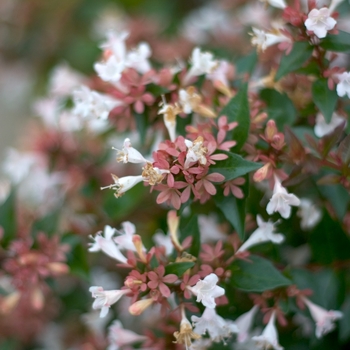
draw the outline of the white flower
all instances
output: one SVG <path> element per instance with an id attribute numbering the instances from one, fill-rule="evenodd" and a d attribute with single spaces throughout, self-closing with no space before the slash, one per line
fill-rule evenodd
<path id="1" fill-rule="evenodd" d="M 200 48 L 196 47 L 192 52 L 191 61 L 192 64 L 190 70 L 188 71 L 184 80 L 186 84 L 192 77 L 201 75 L 206 74 L 212 73 L 217 66 L 218 65 L 218 61 L 214 60 L 214 57 L 212 53 L 208 52 L 201 52 Z"/>
<path id="2" fill-rule="evenodd" d="M 340 74 L 338 74 L 338 76 L 339 82 L 336 89 L 338 96 L 342 97 L 346 95 L 350 98 L 350 72 L 344 72 Z"/>
<path id="3" fill-rule="evenodd" d="M 211 73 L 207 74 L 207 79 L 212 81 L 215 82 L 219 82 L 223 84 L 223 85 L 227 87 L 230 85 L 228 80 L 228 76 L 232 71 L 232 67 L 228 62 L 224 60 L 220 60 L 217 66 Z"/>
<path id="4" fill-rule="evenodd" d="M 209 348 L 212 344 L 212 343 L 211 339 L 205 338 L 200 338 L 202 339 L 195 340 L 191 345 L 189 348 L 189 350 L 205 350 L 209 349 Z"/>
<path id="5" fill-rule="evenodd" d="M 99 233 L 94 237 L 90 236 L 94 241 L 94 243 L 90 244 L 90 246 L 89 251 L 94 252 L 100 251 L 101 250 L 107 255 L 121 262 L 122 263 L 127 263 L 127 258 L 123 255 L 115 244 L 112 239 L 111 239 L 115 231 L 110 226 L 106 226 L 105 229 L 104 233 L 104 237 Z"/>
<path id="6" fill-rule="evenodd" d="M 207 148 L 203 146 L 203 139 L 200 135 L 196 140 L 192 141 L 185 139 L 185 143 L 188 148 L 186 156 L 185 165 L 184 163 L 185 170 L 189 167 L 192 162 L 196 162 L 198 161 L 200 165 L 205 165 L 207 161 L 207 159 L 205 156 L 207 152 Z"/>
<path id="7" fill-rule="evenodd" d="M 242 343 L 249 339 L 249 333 L 253 323 L 254 319 L 255 316 L 258 310 L 258 306 L 256 304 L 253 308 L 236 319 L 235 323 L 238 328 L 238 332 L 237 341 L 240 343 Z"/>
<path id="8" fill-rule="evenodd" d="M 135 48 L 128 53 L 126 59 L 126 63 L 125 63 L 127 67 L 133 68 L 139 72 L 139 73 L 143 74 L 147 72 L 152 68 L 148 59 L 151 55 L 151 50 L 149 44 L 145 42 L 142 42 Z"/>
<path id="9" fill-rule="evenodd" d="M 262 2 L 267 3 L 274 7 L 281 9 L 283 9 L 287 7 L 286 2 L 283 0 L 259 0 Z"/>
<path id="10" fill-rule="evenodd" d="M 74 70 L 67 64 L 63 63 L 55 67 L 51 73 L 49 83 L 49 90 L 51 95 L 58 96 L 67 96 L 71 94 L 73 90 L 83 83 L 83 76 Z"/>
<path id="11" fill-rule="evenodd" d="M 101 318 L 100 316 L 100 312 L 96 311 L 92 311 L 81 315 L 81 319 L 84 325 L 85 324 L 88 328 L 88 329 L 99 337 L 104 337 L 105 329 L 110 320 L 110 317 L 105 317 Z"/>
<path id="12" fill-rule="evenodd" d="M 331 4 L 329 5 L 329 9 L 331 13 L 333 12 L 338 5 L 344 1 L 345 0 L 332 0 Z"/>
<path id="13" fill-rule="evenodd" d="M 112 55 L 107 59 L 107 61 L 103 63 L 96 63 L 94 64 L 94 68 L 98 75 L 101 79 L 107 82 L 115 83 L 119 81 L 121 77 L 122 73 L 125 68 L 125 61 L 121 61 L 116 58 L 116 56 Z"/>
<path id="14" fill-rule="evenodd" d="M 306 305 L 309 309 L 310 313 L 312 317 L 316 323 L 316 337 L 319 338 L 332 331 L 335 327 L 334 322 L 339 319 L 343 317 L 342 312 L 338 311 L 331 310 L 327 311 L 327 310 L 313 303 L 308 299 L 304 297 L 303 300 Z"/>
<path id="15" fill-rule="evenodd" d="M 324 117 L 321 113 L 318 113 L 316 117 L 316 123 L 314 129 L 315 135 L 320 138 L 324 136 L 333 132 L 336 128 L 342 124 L 345 124 L 345 119 L 339 116 L 337 113 L 333 113 L 331 120 L 329 124 L 326 121 Z"/>
<path id="16" fill-rule="evenodd" d="M 217 314 L 214 308 L 209 308 L 207 307 L 200 318 L 194 315 L 191 318 L 194 328 L 194 332 L 203 335 L 204 335 L 207 331 L 212 341 L 219 342 L 228 338 L 234 333 L 238 333 L 238 328 L 232 321 L 224 319 Z"/>
<path id="17" fill-rule="evenodd" d="M 327 36 L 327 31 L 332 30 L 335 26 L 337 22 L 332 16 L 331 18 L 331 13 L 330 9 L 324 7 L 320 9 L 315 9 L 311 10 L 305 23 L 307 30 L 313 31 L 315 35 L 319 38 L 323 38 Z"/>
<path id="18" fill-rule="evenodd" d="M 117 162 L 130 163 L 147 163 L 147 160 L 143 157 L 141 153 L 131 146 L 131 142 L 129 138 L 126 138 L 124 142 L 123 148 L 121 151 L 117 149 L 113 148 L 113 149 L 117 150 L 118 154 L 117 155 Z"/>
<path id="19" fill-rule="evenodd" d="M 253 33 L 253 35 L 251 41 L 252 45 L 257 46 L 258 50 L 260 51 L 264 51 L 269 47 L 282 42 L 288 42 L 292 41 L 286 36 L 282 34 L 279 30 L 275 30 L 275 32 L 273 33 L 266 32 L 262 30 L 252 27 Z"/>
<path id="20" fill-rule="evenodd" d="M 113 54 L 119 62 L 120 61 L 124 61 L 126 56 L 127 50 L 125 42 L 129 34 L 128 32 L 124 31 L 118 33 L 114 31 L 108 31 L 106 37 L 107 35 L 107 39 L 100 47 L 105 50 L 111 50 Z"/>
<path id="21" fill-rule="evenodd" d="M 127 222 L 123 222 L 122 225 L 123 229 L 119 231 L 120 230 L 115 231 L 120 235 L 113 239 L 114 241 L 117 245 L 119 249 L 123 249 L 127 250 L 136 251 L 136 249 L 134 244 L 132 240 L 134 235 L 136 231 L 135 225 L 128 221 Z M 143 250 L 145 250 L 146 249 L 142 246 Z"/>
<path id="22" fill-rule="evenodd" d="M 216 308 L 215 298 L 225 295 L 225 290 L 221 287 L 217 286 L 218 279 L 217 274 L 211 273 L 202 280 L 199 280 L 195 286 L 191 287 L 187 287 L 197 298 L 196 302 L 202 302 L 202 304 L 208 308 Z"/>
<path id="23" fill-rule="evenodd" d="M 289 218 L 291 213 L 291 206 L 300 206 L 300 199 L 293 194 L 289 194 L 285 188 L 281 184 L 281 183 L 277 177 L 275 177 L 275 183 L 272 197 L 269 202 L 266 209 L 268 214 L 272 214 L 274 212 L 278 211 L 283 218 Z"/>
<path id="24" fill-rule="evenodd" d="M 297 214 L 301 219 L 301 228 L 305 230 L 306 229 L 311 229 L 317 225 L 317 223 L 321 220 L 322 214 L 321 210 L 317 207 L 316 207 L 312 201 L 306 198 L 301 198 L 300 203 L 299 209 L 297 213 Z"/>
<path id="25" fill-rule="evenodd" d="M 116 191 L 115 195 L 117 198 L 119 197 L 124 193 L 126 192 L 140 182 L 147 180 L 146 178 L 141 175 L 135 176 L 127 176 L 119 178 L 115 175 L 112 174 L 112 177 L 115 183 L 111 185 L 103 187 L 100 188 L 103 189 L 108 189 L 106 188 L 115 189 Z"/>
<path id="26" fill-rule="evenodd" d="M 183 112 L 187 114 L 191 113 L 193 111 L 192 106 L 192 95 L 189 94 L 186 90 L 182 89 L 180 89 L 179 94 L 179 102 L 183 109 Z"/>
<path id="27" fill-rule="evenodd" d="M 108 313 L 110 306 L 117 302 L 122 296 L 130 292 L 131 291 L 127 289 L 123 290 L 114 290 L 104 291 L 102 287 L 98 286 L 93 286 L 88 290 L 92 293 L 92 297 L 96 299 L 95 300 L 92 305 L 93 309 L 101 309 L 100 316 L 101 318 L 105 317 Z"/>
<path id="28" fill-rule="evenodd" d="M 162 232 L 158 232 L 154 234 L 152 238 L 153 240 L 157 245 L 157 246 L 161 246 L 165 247 L 165 253 L 167 256 L 171 254 L 172 254 L 173 250 L 174 250 L 174 246 L 171 239 L 170 234 L 166 235 Z"/>
<path id="29" fill-rule="evenodd" d="M 107 119 L 110 112 L 113 108 L 122 104 L 122 102 L 111 97 L 106 95 L 101 94 L 95 91 L 90 90 L 87 86 L 81 86 L 80 89 L 73 91 L 73 98 L 75 106 L 73 112 L 74 113 L 81 116 L 85 118 L 96 118 Z"/>
<path id="30" fill-rule="evenodd" d="M 109 328 L 108 331 L 108 337 L 109 345 L 107 349 L 108 350 L 119 350 L 121 346 L 128 345 L 138 342 L 146 341 L 148 337 L 140 335 L 132 331 L 123 328 L 123 326 L 119 320 L 115 320 Z"/>
<path id="31" fill-rule="evenodd" d="M 280 346 L 278 342 L 278 336 L 275 324 L 275 310 L 271 315 L 270 319 L 267 325 L 260 336 L 254 336 L 252 339 L 255 341 L 258 348 L 264 350 L 266 349 L 283 350 L 283 347 Z"/>
<path id="32" fill-rule="evenodd" d="M 264 223 L 260 215 L 257 215 L 257 221 L 258 227 L 239 249 L 237 252 L 247 251 L 252 246 L 265 242 L 270 241 L 274 243 L 279 244 L 283 242 L 284 238 L 283 234 L 274 233 L 275 228 L 274 226 L 275 224 L 269 221 Z"/>

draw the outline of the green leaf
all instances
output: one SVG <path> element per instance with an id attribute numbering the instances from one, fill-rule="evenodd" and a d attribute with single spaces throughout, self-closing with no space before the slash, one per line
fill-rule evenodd
<path id="1" fill-rule="evenodd" d="M 219 115 L 220 116 L 226 115 L 228 119 L 228 122 L 238 122 L 238 126 L 232 130 L 232 134 L 228 136 L 230 140 L 234 139 L 237 143 L 233 150 L 237 151 L 243 146 L 248 136 L 249 129 L 250 125 L 250 116 L 248 100 L 247 89 L 247 85 L 246 83 L 220 112 Z"/>
<path id="2" fill-rule="evenodd" d="M 232 274 L 230 282 L 233 286 L 247 292 L 262 292 L 266 290 L 271 290 L 280 287 L 290 285 L 291 281 L 284 276 L 275 268 L 271 262 L 258 256 L 250 255 L 249 258 L 250 262 L 239 260 L 235 261 L 231 268 Z"/>
<path id="3" fill-rule="evenodd" d="M 295 42 L 292 51 L 288 55 L 284 55 L 281 60 L 279 68 L 276 74 L 275 80 L 277 81 L 287 74 L 302 67 L 305 62 L 311 57 L 313 51 L 313 47 L 307 42 Z"/>
<path id="4" fill-rule="evenodd" d="M 51 212 L 47 215 L 34 222 L 32 228 L 32 233 L 34 236 L 39 232 L 43 232 L 47 235 L 50 236 L 56 233 L 57 233 L 58 222 L 60 218 L 60 210 L 55 210 L 57 211 Z"/>
<path id="5" fill-rule="evenodd" d="M 345 32 L 343 31 L 339 31 L 339 33 L 335 35 L 332 35 L 328 34 L 327 37 L 322 40 L 320 46 L 324 49 L 337 52 L 343 52 L 350 51 L 350 33 Z"/>
<path id="6" fill-rule="evenodd" d="M 242 57 L 236 61 L 236 64 L 235 64 L 237 72 L 241 73 L 240 74 L 244 73 L 248 73 L 251 74 L 255 67 L 257 62 L 258 56 L 256 50 L 253 50 L 249 55 Z"/>
<path id="7" fill-rule="evenodd" d="M 77 243 L 74 239 L 71 240 L 69 236 L 66 236 L 64 241 L 72 242 L 71 250 L 67 253 L 67 263 L 69 267 L 72 274 L 74 274 L 87 281 L 89 281 L 89 266 L 87 258 L 88 251 L 87 250 L 85 245 L 84 247 L 81 243 Z"/>
<path id="8" fill-rule="evenodd" d="M 239 155 L 226 151 L 219 150 L 219 153 L 227 154 L 228 158 L 224 160 L 217 161 L 216 164 L 210 166 L 210 173 L 216 172 L 221 174 L 225 177 L 225 181 L 228 181 L 237 178 L 246 174 L 252 171 L 259 169 L 262 165 L 261 163 L 253 162 L 247 160 L 243 158 Z"/>
<path id="9" fill-rule="evenodd" d="M 327 79 L 317 79 L 312 86 L 312 93 L 313 99 L 316 105 L 325 118 L 328 124 L 330 123 L 332 115 L 335 109 L 338 100 L 338 96 L 335 90 L 329 90 L 327 82 Z"/>
<path id="10" fill-rule="evenodd" d="M 267 111 L 269 118 L 275 120 L 278 128 L 281 129 L 286 125 L 290 125 L 294 123 L 297 113 L 293 103 L 286 94 L 282 94 L 272 89 L 263 89 L 260 93 L 261 99 L 266 102 L 267 106 Z"/>
<path id="11" fill-rule="evenodd" d="M 5 245 L 14 237 L 15 237 L 17 228 L 16 222 L 15 207 L 15 195 L 13 191 L 12 191 L 8 197 L 0 207 L 0 227 L 2 227 L 4 231 L 4 236 L 2 240 L 2 244 Z"/>
<path id="12" fill-rule="evenodd" d="M 165 275 L 172 274 L 174 274 L 178 276 L 179 277 L 183 275 L 188 269 L 192 268 L 195 264 L 194 262 L 177 262 L 179 263 L 174 263 L 170 264 L 165 267 Z"/>
<path id="13" fill-rule="evenodd" d="M 147 118 L 145 114 L 146 113 L 141 114 L 134 112 L 134 116 L 136 123 L 137 129 L 139 134 L 141 146 L 145 144 L 147 128 Z"/>
<path id="14" fill-rule="evenodd" d="M 315 228 L 310 237 L 310 244 L 314 259 L 318 262 L 324 264 L 330 264 L 336 261 L 350 259 L 350 240 L 347 234 L 343 230 L 337 221 L 333 221 L 329 214 L 325 213 L 320 223 Z M 331 190 L 336 186 L 328 186 Z M 343 188 L 342 192 L 347 192 Z M 342 205 L 346 205 L 343 201 Z"/>
<path id="15" fill-rule="evenodd" d="M 249 177 L 245 176 L 246 180 L 245 184 L 241 188 L 244 193 L 244 199 L 238 199 L 231 194 L 228 196 L 224 196 L 222 191 L 217 194 L 214 199 L 216 205 L 222 212 L 226 218 L 232 225 L 237 232 L 241 240 L 244 240 L 245 229 L 246 205 L 246 201 L 249 194 Z"/>
<path id="16" fill-rule="evenodd" d="M 186 222 L 183 220 L 180 221 L 180 237 L 182 241 L 188 236 L 192 237 L 192 242 L 188 252 L 192 255 L 196 257 L 198 257 L 199 252 L 201 247 L 200 244 L 200 234 L 198 222 L 198 218 L 195 214 L 195 216 L 192 216 L 188 222 Z"/>

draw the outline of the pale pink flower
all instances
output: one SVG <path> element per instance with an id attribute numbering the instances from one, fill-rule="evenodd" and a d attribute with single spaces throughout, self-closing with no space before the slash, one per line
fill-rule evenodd
<path id="1" fill-rule="evenodd" d="M 305 25 L 308 31 L 312 31 L 318 38 L 322 38 L 326 37 L 328 31 L 333 29 L 337 23 L 335 19 L 331 16 L 331 12 L 328 8 L 324 7 L 320 9 L 312 9 L 308 15 L 308 19 L 305 21 Z"/>
<path id="2" fill-rule="evenodd" d="M 238 332 L 237 341 L 240 343 L 242 343 L 249 339 L 249 334 L 253 324 L 255 316 L 258 310 L 258 306 L 256 304 L 252 309 L 238 317 L 235 322 L 238 328 Z"/>
<path id="3" fill-rule="evenodd" d="M 123 290 L 114 290 L 104 291 L 102 287 L 98 286 L 93 286 L 88 290 L 92 293 L 92 297 L 96 299 L 95 300 L 92 306 L 94 310 L 98 309 L 101 309 L 100 316 L 101 317 L 105 317 L 108 313 L 110 306 L 117 302 L 122 296 L 130 292 L 131 291 L 127 289 Z"/>
<path id="4" fill-rule="evenodd" d="M 252 340 L 254 340 L 258 348 L 263 350 L 266 349 L 283 350 L 283 347 L 280 346 L 278 340 L 278 335 L 277 330 L 275 324 L 275 310 L 271 315 L 270 319 L 267 325 L 260 336 L 256 336 L 252 337 Z"/>
<path id="5" fill-rule="evenodd" d="M 156 268 L 148 273 L 148 277 L 150 281 L 148 283 L 148 287 L 152 289 L 158 288 L 162 295 L 166 298 L 170 297 L 171 292 L 169 288 L 165 283 L 169 283 L 171 284 L 178 280 L 178 277 L 174 274 L 169 274 L 165 276 L 164 277 L 165 271 L 164 265 L 160 265 L 160 266 Z"/>
<path id="6" fill-rule="evenodd" d="M 304 297 L 302 299 L 308 308 L 312 317 L 316 324 L 316 337 L 319 338 L 332 331 L 335 327 L 334 322 L 339 319 L 343 317 L 343 313 L 339 311 L 330 310 L 328 311 L 320 306 L 315 304 L 308 299 Z"/>
<path id="7" fill-rule="evenodd" d="M 120 150 L 114 148 L 117 152 L 117 158 L 116 158 L 118 162 L 129 163 L 147 163 L 147 161 L 139 151 L 132 147 L 131 142 L 129 138 L 126 138 L 124 142 L 123 148 L 124 149 Z"/>
<path id="8" fill-rule="evenodd" d="M 119 234 L 118 236 L 113 239 L 114 241 L 117 245 L 119 249 L 129 250 L 132 251 L 136 251 L 135 244 L 134 246 L 133 239 L 134 234 L 135 236 L 136 230 L 135 225 L 128 221 L 122 223 L 122 230 L 116 230 L 116 233 Z M 145 250 L 144 246 L 142 244 L 142 249 Z"/>
<path id="9" fill-rule="evenodd" d="M 122 324 L 119 320 L 115 320 L 109 328 L 108 331 L 108 337 L 109 345 L 107 349 L 108 350 L 119 350 L 122 346 L 144 341 L 148 339 L 146 336 L 143 336 L 138 334 L 134 332 L 123 328 Z"/>
<path id="10" fill-rule="evenodd" d="M 217 282 L 219 281 L 217 274 L 211 273 L 202 280 L 199 280 L 195 286 L 191 287 L 187 287 L 197 298 L 196 302 L 202 302 L 202 304 L 208 308 L 216 308 L 215 298 L 225 295 L 225 290 L 221 287 L 217 286 Z"/>

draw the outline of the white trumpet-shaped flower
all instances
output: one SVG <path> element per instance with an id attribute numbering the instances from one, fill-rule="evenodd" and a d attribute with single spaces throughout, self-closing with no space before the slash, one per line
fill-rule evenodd
<path id="1" fill-rule="evenodd" d="M 208 308 L 215 308 L 216 306 L 215 298 L 225 295 L 225 290 L 221 287 L 217 286 L 218 278 L 217 274 L 211 273 L 202 280 L 199 280 L 195 286 L 191 287 L 187 287 L 197 298 L 196 302 L 202 302 L 202 304 Z"/>
<path id="2" fill-rule="evenodd" d="M 289 218 L 291 213 L 291 206 L 299 206 L 300 202 L 299 198 L 293 194 L 288 193 L 286 189 L 281 184 L 280 180 L 275 176 L 275 183 L 272 197 L 269 202 L 266 209 L 267 213 L 271 215 L 272 213 L 278 211 L 283 218 Z"/>
<path id="3" fill-rule="evenodd" d="M 344 118 L 340 117 L 337 113 L 333 113 L 331 120 L 328 124 L 324 117 L 321 113 L 318 113 L 316 117 L 316 123 L 314 127 L 314 131 L 316 136 L 318 137 L 322 137 L 333 132 L 336 128 L 342 124 L 346 125 L 346 122 Z"/>
<path id="4" fill-rule="evenodd" d="M 257 215 L 257 221 L 258 227 L 244 243 L 237 252 L 247 251 L 249 248 L 258 244 L 270 241 L 273 243 L 279 244 L 283 242 L 284 236 L 278 233 L 274 233 L 275 228 L 275 224 L 269 221 L 265 222 L 262 219 L 260 215 Z"/>
<path id="5" fill-rule="evenodd" d="M 237 342 L 242 343 L 249 339 L 249 334 L 253 324 L 254 318 L 258 310 L 258 306 L 256 304 L 253 308 L 236 319 L 235 323 L 238 328 Z"/>
<path id="6" fill-rule="evenodd" d="M 319 338 L 332 331 L 335 327 L 334 322 L 339 319 L 343 317 L 342 312 L 333 310 L 327 310 L 315 304 L 308 299 L 304 297 L 303 300 L 310 312 L 310 313 L 316 324 L 316 337 Z"/>
<path id="7" fill-rule="evenodd" d="M 275 324 L 275 310 L 271 315 L 270 319 L 267 325 L 260 336 L 256 336 L 252 337 L 252 340 L 254 340 L 258 348 L 264 350 L 266 349 L 283 350 L 283 347 L 280 346 L 278 340 L 278 335 L 277 330 Z"/>
<path id="8" fill-rule="evenodd" d="M 131 142 L 129 138 L 126 138 L 124 142 L 123 148 L 124 149 L 120 150 L 114 148 L 117 152 L 117 158 L 116 158 L 118 162 L 129 163 L 146 163 L 147 161 L 139 151 L 132 147 Z"/>
<path id="9" fill-rule="evenodd" d="M 113 240 L 117 245 L 119 249 L 129 250 L 134 251 L 136 251 L 135 245 L 133 242 L 133 236 L 135 235 L 136 231 L 135 225 L 128 221 L 122 223 L 122 230 L 116 230 L 116 233 L 120 235 L 116 236 Z M 145 250 L 145 249 L 142 244 L 142 249 Z"/>
<path id="10" fill-rule="evenodd" d="M 337 75 L 339 82 L 337 85 L 336 89 L 338 96 L 342 97 L 346 95 L 347 95 L 348 98 L 350 98 L 350 71 L 348 72 L 344 72 L 340 74 Z"/>
<path id="11" fill-rule="evenodd" d="M 188 148 L 184 167 L 188 168 L 192 162 L 199 162 L 199 164 L 205 165 L 207 161 L 206 154 L 207 152 L 207 148 L 203 146 L 203 139 L 200 135 L 196 140 L 192 141 L 185 139 L 185 143 Z"/>
<path id="12" fill-rule="evenodd" d="M 217 314 L 214 308 L 206 308 L 200 318 L 194 315 L 191 318 L 194 328 L 194 332 L 204 335 L 208 331 L 209 336 L 212 341 L 219 342 L 228 338 L 234 333 L 238 333 L 238 329 L 234 322 L 230 320 L 226 320 Z"/>
<path id="13" fill-rule="evenodd" d="M 316 226 L 321 219 L 322 215 L 321 211 L 311 200 L 306 198 L 302 198 L 300 201 L 300 205 L 297 214 L 301 219 L 301 224 L 300 224 L 302 229 L 311 229 Z"/>
<path id="14" fill-rule="evenodd" d="M 305 24 L 308 31 L 312 31 L 318 38 L 322 38 L 326 37 L 328 31 L 332 30 L 335 26 L 337 22 L 332 16 L 331 18 L 331 12 L 329 8 L 325 7 L 319 9 L 312 9 L 308 15 L 307 21 L 306 19 Z"/>
<path id="15" fill-rule="evenodd" d="M 128 176 L 122 177 L 120 178 L 113 174 L 112 173 L 112 177 L 115 183 L 111 185 L 103 187 L 100 188 L 103 189 L 108 189 L 106 188 L 114 189 L 116 190 L 115 195 L 117 198 L 119 197 L 137 184 L 147 179 L 142 176 L 143 175 L 133 176 Z"/>
<path id="16" fill-rule="evenodd" d="M 251 41 L 252 45 L 257 46 L 258 50 L 260 51 L 264 51 L 269 47 L 282 42 L 291 42 L 291 39 L 284 35 L 278 30 L 276 30 L 273 32 L 268 32 L 253 27 L 252 30 L 253 30 L 252 37 Z"/>
<path id="17" fill-rule="evenodd" d="M 100 63 L 99 62 L 94 64 L 94 68 L 98 75 L 103 81 L 115 83 L 118 82 L 121 78 L 122 73 L 125 68 L 125 61 L 121 60 L 118 60 L 116 56 L 112 55 L 107 59 L 107 61 Z"/>
<path id="18" fill-rule="evenodd" d="M 260 0 L 260 1 L 270 5 L 273 7 L 281 9 L 285 9 L 287 6 L 285 0 Z"/>
<path id="19" fill-rule="evenodd" d="M 92 306 L 94 310 L 101 309 L 100 316 L 101 317 L 105 317 L 108 313 L 110 306 L 117 302 L 122 296 L 130 292 L 131 291 L 127 289 L 123 290 L 114 290 L 104 291 L 103 287 L 97 286 L 93 286 L 88 290 L 92 293 L 92 297 L 95 298 L 95 299 Z"/>

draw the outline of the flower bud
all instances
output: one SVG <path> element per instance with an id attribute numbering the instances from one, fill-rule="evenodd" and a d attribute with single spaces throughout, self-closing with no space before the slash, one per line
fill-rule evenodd
<path id="1" fill-rule="evenodd" d="M 177 250 L 179 251 L 183 251 L 183 248 L 180 243 L 178 239 L 177 232 L 179 223 L 179 219 L 176 214 L 176 211 L 172 210 L 173 211 L 169 211 L 167 217 L 167 222 L 170 233 L 171 238 L 172 242 Z"/>
<path id="2" fill-rule="evenodd" d="M 147 259 L 145 254 L 143 250 L 143 245 L 141 237 L 138 235 L 133 235 L 132 240 L 132 241 L 138 254 L 140 258 L 143 263 L 147 263 Z"/>
<path id="3" fill-rule="evenodd" d="M 253 180 L 256 182 L 260 182 L 264 180 L 266 177 L 268 173 L 269 169 L 271 165 L 270 163 L 266 163 L 264 166 L 256 171 L 253 176 Z"/>
<path id="4" fill-rule="evenodd" d="M 272 141 L 274 136 L 276 135 L 278 131 L 274 120 L 269 120 L 267 123 L 265 130 L 265 137 L 268 142 L 270 142 Z"/>
<path id="5" fill-rule="evenodd" d="M 153 298 L 148 298 L 150 299 L 143 299 L 136 302 L 132 304 L 129 308 L 129 310 L 130 314 L 135 315 L 139 315 L 145 311 L 153 302 L 154 301 Z"/>

